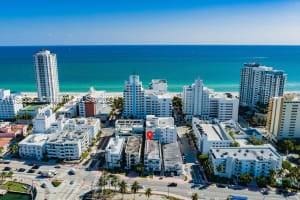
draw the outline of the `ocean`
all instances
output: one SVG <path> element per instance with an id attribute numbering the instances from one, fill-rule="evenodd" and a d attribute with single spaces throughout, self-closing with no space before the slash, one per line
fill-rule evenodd
<path id="1" fill-rule="evenodd" d="M 60 90 L 64 92 L 85 92 L 92 86 L 98 90 L 104 90 L 112 92 L 118 92 L 123 90 L 124 82 L 131 73 L 139 74 L 145 89 L 149 84 L 152 79 L 167 79 L 170 92 L 180 92 L 183 85 L 191 84 L 196 78 L 201 78 L 206 86 L 220 92 L 225 91 L 237 92 L 239 86 L 240 70 L 244 62 L 258 62 L 264 65 L 271 66 L 277 69 L 284 70 L 288 75 L 286 91 L 300 91 L 300 46 L 248 46 L 196 45 L 118 45 L 111 46 L 37 46 L 15 47 L 0 47 L 0 71 L 1 75 L 0 84 L 0 88 L 6 88 L 15 91 L 22 91 L 31 92 L 36 91 L 33 62 L 33 54 L 41 49 L 48 49 L 57 54 Z"/>

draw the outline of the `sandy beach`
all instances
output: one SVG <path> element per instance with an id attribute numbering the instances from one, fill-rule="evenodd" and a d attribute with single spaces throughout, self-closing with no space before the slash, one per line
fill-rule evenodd
<path id="1" fill-rule="evenodd" d="M 123 92 L 104 92 L 105 97 L 109 98 L 110 97 L 112 98 L 117 97 L 121 97 L 123 96 Z M 86 95 L 88 93 L 86 92 L 62 92 L 59 94 L 63 95 L 80 96 Z M 22 92 L 20 93 L 24 96 L 33 97 L 37 97 L 37 93 L 35 92 Z M 238 97 L 239 93 L 240 92 L 232 92 L 228 91 L 230 92 L 216 92 L 214 93 L 220 94 L 229 93 L 233 95 L 234 96 Z M 168 94 L 172 97 L 177 96 L 181 96 L 181 93 L 179 92 L 168 92 Z M 289 94 L 293 93 L 296 94 L 300 94 L 300 91 L 286 91 L 285 94 Z M 100 92 L 102 91 L 98 91 L 96 92 Z"/>

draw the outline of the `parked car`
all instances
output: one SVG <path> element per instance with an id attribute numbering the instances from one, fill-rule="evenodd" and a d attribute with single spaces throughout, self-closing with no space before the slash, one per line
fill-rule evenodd
<path id="1" fill-rule="evenodd" d="M 177 183 L 171 182 L 173 183 L 169 183 L 168 186 L 169 187 L 176 187 L 177 185 Z"/>
<path id="2" fill-rule="evenodd" d="M 228 187 L 224 184 L 216 184 L 217 187 L 221 188 L 225 188 Z"/>
<path id="3" fill-rule="evenodd" d="M 25 172 L 27 170 L 24 168 L 20 168 L 16 171 L 21 172 Z"/>
<path id="4" fill-rule="evenodd" d="M 4 167 L 3 171 L 9 171 L 13 168 L 7 166 L 5 167 Z"/>
<path id="5" fill-rule="evenodd" d="M 35 173 L 35 170 L 34 169 L 30 169 L 26 172 L 29 173 Z"/>
<path id="6" fill-rule="evenodd" d="M 30 169 L 39 169 L 40 166 L 39 165 L 35 165 Z"/>

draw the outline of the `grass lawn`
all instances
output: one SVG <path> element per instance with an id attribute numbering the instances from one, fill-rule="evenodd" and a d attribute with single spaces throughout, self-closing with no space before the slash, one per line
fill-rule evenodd
<path id="1" fill-rule="evenodd" d="M 61 180 L 54 180 L 51 182 L 54 187 L 58 187 L 62 182 Z"/>
<path id="2" fill-rule="evenodd" d="M 1 188 L 5 189 L 9 191 L 11 191 L 23 193 L 27 193 L 28 191 L 28 186 L 22 183 L 15 182 L 11 181 L 9 181 L 7 182 L 2 185 L 1 184 Z"/>

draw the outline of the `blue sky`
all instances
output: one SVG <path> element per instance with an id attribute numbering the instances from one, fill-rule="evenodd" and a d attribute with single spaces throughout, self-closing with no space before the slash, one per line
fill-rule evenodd
<path id="1" fill-rule="evenodd" d="M 295 0 L 219 0 L 100 0 L 28 0 L 24 1 L 16 0 L 2 0 L 0 4 L 0 45 L 43 45 L 94 44 L 293 44 L 300 44 L 300 0 Z"/>

